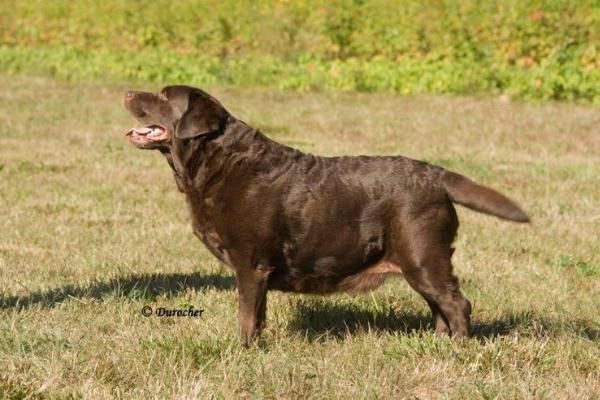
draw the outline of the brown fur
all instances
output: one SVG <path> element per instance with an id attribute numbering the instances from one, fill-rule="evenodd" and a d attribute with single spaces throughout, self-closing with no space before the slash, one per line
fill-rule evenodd
<path id="1" fill-rule="evenodd" d="M 244 344 L 250 344 L 265 324 L 266 298 L 268 289 L 306 293 L 356 292 L 375 288 L 391 275 L 403 275 L 409 284 L 424 297 L 431 309 L 437 332 L 460 337 L 469 335 L 471 305 L 461 292 L 451 264 L 452 245 L 459 223 L 452 202 L 509 220 L 527 223 L 528 217 L 515 203 L 492 189 L 479 185 L 460 175 L 426 163 L 402 157 L 322 157 L 304 153 L 273 141 L 228 113 L 220 103 L 199 89 L 171 85 L 157 94 L 142 92 L 128 92 L 124 101 L 126 108 L 141 122 L 161 133 L 155 136 L 146 135 L 143 128 L 127 132 L 133 144 L 141 148 L 159 150 L 164 154 L 173 171 L 178 188 L 185 194 L 190 210 L 194 232 L 212 254 L 235 270 L 238 285 L 241 335 Z"/>

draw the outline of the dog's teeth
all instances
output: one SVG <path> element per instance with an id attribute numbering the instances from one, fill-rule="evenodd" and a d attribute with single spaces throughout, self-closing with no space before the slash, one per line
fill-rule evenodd
<path id="1" fill-rule="evenodd" d="M 153 128 L 151 132 L 150 131 L 149 136 L 156 136 L 162 133 L 162 129 L 158 128 Z"/>

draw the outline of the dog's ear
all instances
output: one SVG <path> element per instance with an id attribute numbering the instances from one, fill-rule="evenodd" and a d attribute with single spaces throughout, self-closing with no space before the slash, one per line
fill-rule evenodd
<path id="1" fill-rule="evenodd" d="M 179 139 L 190 139 L 213 132 L 219 129 L 224 121 L 228 114 L 224 107 L 215 99 L 200 90 L 194 90 L 190 92 L 187 110 L 183 114 L 177 125 L 175 132 L 175 136 Z"/>

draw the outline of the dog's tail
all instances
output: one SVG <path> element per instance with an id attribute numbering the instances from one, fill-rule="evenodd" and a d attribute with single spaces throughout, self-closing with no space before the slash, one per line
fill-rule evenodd
<path id="1" fill-rule="evenodd" d="M 514 202 L 505 196 L 490 188 L 480 185 L 461 175 L 450 171 L 444 170 L 441 179 L 442 184 L 445 190 L 452 202 L 462 205 L 476 211 L 496 216 L 503 219 L 523 223 L 530 222 L 528 215 Z"/>

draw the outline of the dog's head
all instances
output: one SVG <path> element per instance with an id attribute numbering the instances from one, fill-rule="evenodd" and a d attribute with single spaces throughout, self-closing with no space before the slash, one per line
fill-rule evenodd
<path id="1" fill-rule="evenodd" d="M 218 101 L 200 89 L 186 86 L 167 86 L 158 93 L 128 91 L 124 98 L 124 107 L 143 125 L 131 129 L 126 134 L 132 144 L 139 148 L 146 149 L 168 149 L 175 140 L 187 140 L 197 138 L 219 130 L 230 115 Z"/>

